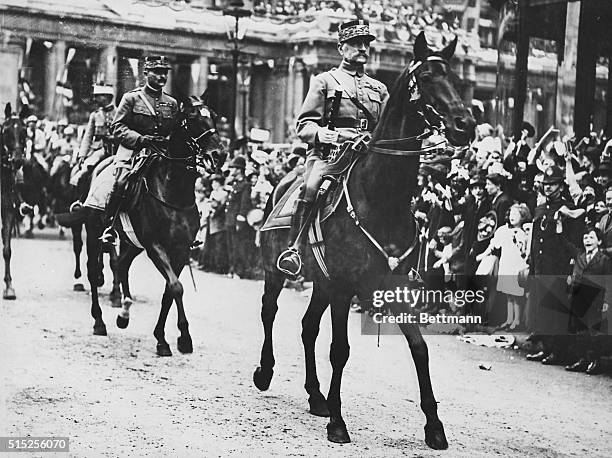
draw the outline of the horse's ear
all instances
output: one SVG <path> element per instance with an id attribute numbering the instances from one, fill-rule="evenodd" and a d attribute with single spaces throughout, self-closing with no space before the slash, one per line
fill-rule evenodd
<path id="1" fill-rule="evenodd" d="M 458 41 L 458 37 L 456 35 L 455 38 L 444 48 L 440 51 L 440 56 L 447 61 L 450 61 L 451 57 L 454 55 L 456 47 Z"/>
<path id="2" fill-rule="evenodd" d="M 421 31 L 415 40 L 413 48 L 415 57 L 415 61 L 421 62 L 425 60 L 431 53 L 426 40 L 424 31 Z"/>
<path id="3" fill-rule="evenodd" d="M 30 116 L 31 112 L 29 105 L 23 105 L 21 109 L 19 114 L 19 118 L 23 120 L 29 116 Z"/>
<path id="4" fill-rule="evenodd" d="M 5 107 L 4 113 L 5 115 L 5 119 L 9 119 L 11 117 L 12 111 L 11 103 L 9 102 L 8 102 Z"/>

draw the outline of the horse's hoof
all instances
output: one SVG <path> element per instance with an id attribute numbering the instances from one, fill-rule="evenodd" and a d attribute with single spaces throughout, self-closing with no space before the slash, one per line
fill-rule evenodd
<path id="1" fill-rule="evenodd" d="M 426 424 L 424 428 L 425 432 L 425 441 L 428 446 L 433 449 L 440 450 L 444 450 L 448 448 L 448 443 L 445 434 L 443 426 L 441 422 L 439 422 L 432 424 Z"/>
<path id="2" fill-rule="evenodd" d="M 40 220 L 37 224 L 37 228 L 40 230 L 43 230 L 45 228 L 45 224 L 41 221 Z"/>
<path id="3" fill-rule="evenodd" d="M 263 369 L 258 366 L 253 375 L 253 381 L 256 387 L 261 391 L 266 391 L 269 387 L 274 373 L 273 369 Z"/>
<path id="4" fill-rule="evenodd" d="M 313 415 L 321 417 L 329 417 L 330 414 L 325 397 L 319 396 L 310 396 L 308 400 L 310 408 L 309 407 L 309 412 Z"/>
<path id="5" fill-rule="evenodd" d="M 8 300 L 14 300 L 16 299 L 16 295 L 14 290 L 11 286 L 10 288 L 6 288 L 3 293 L 3 299 Z"/>
<path id="6" fill-rule="evenodd" d="M 127 328 L 127 327 L 129 323 L 129 318 L 125 318 L 120 315 L 118 315 L 116 319 L 116 323 L 118 328 L 123 329 Z"/>
<path id="7" fill-rule="evenodd" d="M 59 235 L 59 240 L 65 240 L 65 238 L 66 238 L 64 233 L 62 232 L 60 232 Z"/>
<path id="8" fill-rule="evenodd" d="M 97 287 L 99 288 L 103 286 L 104 284 L 104 276 L 101 272 L 97 280 Z"/>
<path id="9" fill-rule="evenodd" d="M 85 288 L 83 284 L 81 283 L 75 283 L 73 286 L 73 290 L 79 292 L 84 292 L 85 290 Z"/>
<path id="10" fill-rule="evenodd" d="M 94 335 L 103 336 L 107 336 L 107 332 L 105 324 L 100 324 L 102 325 L 94 325 Z"/>
<path id="11" fill-rule="evenodd" d="M 156 351 L 157 355 L 163 357 L 173 356 L 172 355 L 172 353 L 168 344 L 166 343 L 162 343 L 164 344 L 157 344 Z"/>
<path id="12" fill-rule="evenodd" d="M 190 336 L 179 336 L 177 339 L 177 347 L 180 352 L 184 354 L 191 353 L 193 353 L 193 349 L 192 340 Z"/>
<path id="13" fill-rule="evenodd" d="M 329 441 L 336 443 L 350 443 L 351 440 L 344 422 L 330 422 L 327 426 L 327 436 Z"/>
<path id="14" fill-rule="evenodd" d="M 31 230 L 27 230 L 24 234 L 24 237 L 28 239 L 32 239 L 34 236 L 32 231 Z"/>

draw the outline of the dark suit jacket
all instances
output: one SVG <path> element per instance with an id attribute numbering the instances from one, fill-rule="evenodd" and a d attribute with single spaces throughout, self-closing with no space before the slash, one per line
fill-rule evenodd
<path id="1" fill-rule="evenodd" d="M 598 228 L 602 231 L 603 235 L 603 240 L 605 248 L 603 250 L 607 255 L 612 257 L 612 213 L 607 213 L 609 214 L 604 215 L 597 225 Z"/>
<path id="2" fill-rule="evenodd" d="M 496 213 L 497 219 L 497 227 L 503 226 L 506 222 L 506 215 L 509 209 L 513 204 L 513 200 L 510 196 L 505 193 L 501 193 L 497 198 L 491 198 L 491 209 Z"/>
<path id="3" fill-rule="evenodd" d="M 571 304 L 573 319 L 572 328 L 576 330 L 587 329 L 594 329 L 598 330 L 602 320 L 602 306 L 604 302 L 612 306 L 612 261 L 602 250 L 598 250 L 592 259 L 587 264 L 586 252 L 581 250 L 564 237 L 563 240 L 575 259 L 572 276 L 572 300 Z"/>

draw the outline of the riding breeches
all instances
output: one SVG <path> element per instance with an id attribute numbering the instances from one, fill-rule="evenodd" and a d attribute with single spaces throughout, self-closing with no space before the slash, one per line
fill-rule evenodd
<path id="1" fill-rule="evenodd" d="M 305 184 L 302 193 L 303 194 L 302 199 L 312 203 L 315 199 L 320 186 L 323 180 L 323 176 L 322 174 L 327 163 L 327 161 L 315 155 L 312 155 L 307 158 L 306 164 L 306 169 L 304 175 L 304 182 Z"/>

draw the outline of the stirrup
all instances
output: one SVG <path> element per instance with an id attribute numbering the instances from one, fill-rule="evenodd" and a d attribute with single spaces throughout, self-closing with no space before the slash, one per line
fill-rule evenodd
<path id="1" fill-rule="evenodd" d="M 300 273 L 303 265 L 301 257 L 297 248 L 293 246 L 287 249 L 280 254 L 277 260 L 276 266 L 278 270 L 287 275 L 291 277 L 297 277 Z M 287 260 L 293 262 L 297 257 L 296 266 L 296 270 L 292 271 L 281 266 L 281 262 Z M 294 260 L 289 259 L 294 257 Z"/>
<path id="2" fill-rule="evenodd" d="M 69 208 L 69 212 L 75 212 L 83 208 L 83 203 L 79 200 L 77 200 L 71 204 Z"/>
<path id="3" fill-rule="evenodd" d="M 109 245 L 113 245 L 118 248 L 119 244 L 119 236 L 117 232 L 113 226 L 108 226 L 103 232 L 99 240 L 104 244 Z"/>

